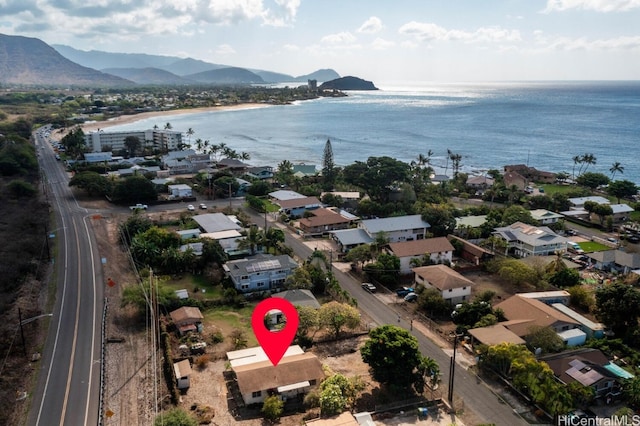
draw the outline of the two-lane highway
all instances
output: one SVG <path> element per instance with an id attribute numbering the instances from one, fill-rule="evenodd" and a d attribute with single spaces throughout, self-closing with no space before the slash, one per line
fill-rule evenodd
<path id="1" fill-rule="evenodd" d="M 87 211 L 78 205 L 68 186 L 68 177 L 42 132 L 36 132 L 35 136 L 41 169 L 46 180 L 45 188 L 49 200 L 56 213 L 56 228 L 49 234 L 56 239 L 55 281 L 49 285 L 56 285 L 56 302 L 44 352 L 37 387 L 34 393 L 28 421 L 28 425 L 98 425 L 99 412 L 101 323 L 104 296 L 99 257 L 90 224 L 90 217 Z"/>

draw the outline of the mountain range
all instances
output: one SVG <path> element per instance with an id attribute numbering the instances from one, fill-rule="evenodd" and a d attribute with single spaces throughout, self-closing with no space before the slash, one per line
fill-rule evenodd
<path id="1" fill-rule="evenodd" d="M 339 74 L 331 69 L 322 69 L 306 75 L 295 76 L 264 70 L 240 68 L 228 65 L 216 64 L 190 58 L 158 55 L 104 52 L 95 50 L 85 51 L 62 45 L 48 45 L 40 39 L 0 34 L 0 84 L 39 86 L 91 86 L 104 87 L 142 85 L 187 85 L 198 84 L 221 85 L 233 85 L 306 82 L 311 79 L 324 82 L 340 78 Z"/>

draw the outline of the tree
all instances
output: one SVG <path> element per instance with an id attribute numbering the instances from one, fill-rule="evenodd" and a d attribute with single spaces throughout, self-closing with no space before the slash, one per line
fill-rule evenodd
<path id="1" fill-rule="evenodd" d="M 613 180 L 615 176 L 616 173 L 621 173 L 621 175 L 624 171 L 624 166 L 622 166 L 620 162 L 614 162 L 609 170 L 611 173 L 611 178 L 609 179 Z"/>
<path id="2" fill-rule="evenodd" d="M 509 283 L 518 287 L 522 286 L 527 283 L 535 285 L 537 283 L 535 279 L 535 272 L 532 267 L 516 259 L 506 259 L 500 262 L 500 266 L 498 270 L 498 275 L 502 278 L 509 282 Z"/>
<path id="3" fill-rule="evenodd" d="M 322 305 L 318 311 L 318 321 L 320 326 L 328 330 L 331 335 L 336 339 L 344 328 L 353 329 L 359 326 L 361 318 L 360 313 L 356 308 L 347 304 L 332 301 Z"/>
<path id="4" fill-rule="evenodd" d="M 611 206 L 607 204 L 600 204 L 596 203 L 593 207 L 592 212 L 598 216 L 601 225 L 603 225 L 606 218 L 613 215 L 613 210 Z"/>
<path id="5" fill-rule="evenodd" d="M 397 283 L 400 272 L 400 259 L 395 255 L 384 253 L 379 255 L 374 263 L 370 263 L 364 266 L 364 271 L 375 280 L 378 281 L 384 285 L 391 286 L 395 285 Z"/>
<path id="6" fill-rule="evenodd" d="M 450 315 L 452 308 L 450 304 L 443 298 L 441 292 L 434 288 L 430 288 L 426 289 L 421 286 L 418 290 L 418 306 L 431 317 L 447 317 Z"/>
<path id="7" fill-rule="evenodd" d="M 341 374 L 334 374 L 323 381 L 320 386 L 320 395 L 319 399 L 321 412 L 322 416 L 330 416 L 341 413 L 347 409 L 352 407 L 358 394 L 363 388 L 363 383 L 358 377 L 348 378 Z"/>
<path id="8" fill-rule="evenodd" d="M 115 185 L 112 192 L 112 197 L 115 202 L 128 202 L 130 203 L 144 201 L 155 201 L 157 198 L 157 192 L 152 182 L 143 176 L 134 175 L 118 181 Z"/>
<path id="9" fill-rule="evenodd" d="M 304 266 L 300 266 L 294 270 L 293 274 L 289 275 L 285 281 L 285 288 L 290 289 L 305 289 L 309 290 L 313 287 L 310 274 L 308 270 Z"/>
<path id="10" fill-rule="evenodd" d="M 548 279 L 549 283 L 557 287 L 563 288 L 566 287 L 571 287 L 579 284 L 581 279 L 578 271 L 573 269 L 565 268 L 553 273 Z"/>
<path id="11" fill-rule="evenodd" d="M 595 300 L 592 293 L 583 286 L 581 285 L 575 285 L 566 289 L 570 295 L 570 303 L 575 306 L 587 312 L 590 312 L 595 304 Z"/>
<path id="12" fill-rule="evenodd" d="M 364 265 L 365 262 L 372 260 L 372 254 L 370 246 L 366 244 L 362 244 L 355 247 L 348 251 L 345 257 L 345 260 L 352 263 L 356 265 L 357 268 L 359 264 Z"/>
<path id="13" fill-rule="evenodd" d="M 14 179 L 7 184 L 7 188 L 11 197 L 15 199 L 22 198 L 29 198 L 34 196 L 37 192 L 36 188 L 30 183 L 22 179 Z"/>
<path id="14" fill-rule="evenodd" d="M 404 329 L 393 325 L 385 325 L 371 330 L 367 341 L 361 349 L 362 360 L 370 366 L 374 378 L 381 383 L 402 389 L 408 389 L 418 381 L 422 379 L 416 374 L 423 359 L 420 353 L 417 339 Z"/>
<path id="15" fill-rule="evenodd" d="M 327 191 L 333 190 L 334 183 L 337 175 L 334 161 L 333 152 L 330 140 L 328 139 L 325 145 L 323 155 L 322 170 L 323 184 L 323 188 Z"/>
<path id="16" fill-rule="evenodd" d="M 597 315 L 601 321 L 611 328 L 617 336 L 623 336 L 634 331 L 638 328 L 638 317 L 640 313 L 640 291 L 633 287 L 620 282 L 618 282 L 605 286 L 603 286 L 596 290 L 596 301 Z"/>
<path id="17" fill-rule="evenodd" d="M 622 198 L 629 198 L 634 195 L 638 194 L 638 186 L 634 183 L 630 181 L 626 180 L 620 181 L 614 181 L 610 183 L 607 189 L 607 193 L 612 196 L 616 197 L 619 204 Z"/>
<path id="18" fill-rule="evenodd" d="M 319 324 L 319 316 L 318 311 L 316 308 L 308 306 L 295 306 L 298 313 L 299 321 L 297 333 L 298 336 L 307 336 L 310 331 L 318 328 Z"/>
<path id="19" fill-rule="evenodd" d="M 580 185 L 588 188 L 592 190 L 596 189 L 597 187 L 609 184 L 610 180 L 607 176 L 601 173 L 586 172 L 577 177 L 576 182 Z"/>
<path id="20" fill-rule="evenodd" d="M 109 195 L 111 188 L 111 181 L 105 177 L 96 172 L 90 171 L 83 171 L 73 175 L 69 182 L 69 186 L 72 187 L 76 186 L 86 191 L 89 196 L 97 195 L 102 196 Z"/>
<path id="21" fill-rule="evenodd" d="M 237 240 L 238 244 L 238 249 L 249 249 L 251 255 L 255 255 L 257 247 L 261 245 L 263 241 L 263 235 L 260 231 L 256 225 L 251 225 L 245 237 Z"/>
<path id="22" fill-rule="evenodd" d="M 138 137 L 134 136 L 127 136 L 125 139 L 124 144 L 126 147 L 131 157 L 135 156 L 137 151 L 139 150 L 141 143 Z"/>
<path id="23" fill-rule="evenodd" d="M 281 417 L 284 411 L 284 403 L 278 395 L 272 395 L 265 398 L 261 411 L 267 421 L 274 423 Z"/>
<path id="24" fill-rule="evenodd" d="M 121 304 L 122 307 L 131 306 L 135 308 L 141 316 L 150 310 L 150 301 L 151 287 L 148 278 L 145 278 L 141 284 L 131 284 L 124 287 L 122 295 Z M 166 286 L 161 282 L 156 282 L 153 288 L 154 292 L 154 297 L 158 304 L 166 309 L 177 303 L 178 299 L 175 293 L 171 288 Z"/>
<path id="25" fill-rule="evenodd" d="M 632 406 L 636 409 L 640 407 L 640 376 L 636 376 L 632 378 L 626 379 L 623 383 L 623 395 L 626 401 Z"/>
<path id="26" fill-rule="evenodd" d="M 545 326 L 531 326 L 528 330 L 528 334 L 526 338 L 527 343 L 532 350 L 541 349 L 543 353 L 557 352 L 563 349 L 564 345 L 564 342 L 552 328 Z"/>
<path id="27" fill-rule="evenodd" d="M 433 234 L 433 236 L 437 237 L 449 235 L 455 230 L 457 223 L 454 214 L 454 206 L 447 204 L 427 204 L 421 209 L 422 219 L 430 224 L 429 232 Z"/>
<path id="28" fill-rule="evenodd" d="M 167 411 L 161 413 L 155 418 L 154 422 L 154 426 L 198 426 L 198 421 L 194 418 L 187 412 L 181 408 L 175 407 Z"/>

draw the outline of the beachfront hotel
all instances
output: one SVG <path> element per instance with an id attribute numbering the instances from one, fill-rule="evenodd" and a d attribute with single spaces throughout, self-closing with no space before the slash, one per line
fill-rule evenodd
<path id="1" fill-rule="evenodd" d="M 102 152 L 106 149 L 111 151 L 126 150 L 125 141 L 127 137 L 137 137 L 141 142 L 140 148 L 151 148 L 166 152 L 178 150 L 182 143 L 182 133 L 178 131 L 163 129 L 150 129 L 142 131 L 120 131 L 108 132 L 101 130 L 85 133 L 85 144 L 91 152 Z"/>

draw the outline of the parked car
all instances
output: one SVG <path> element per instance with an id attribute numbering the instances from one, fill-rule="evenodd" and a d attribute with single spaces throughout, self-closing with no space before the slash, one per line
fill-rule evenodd
<path id="1" fill-rule="evenodd" d="M 376 290 L 376 286 L 370 283 L 365 283 L 367 282 L 361 284 L 361 285 L 363 289 L 372 293 L 375 293 L 377 289 Z"/>
<path id="2" fill-rule="evenodd" d="M 187 206 L 188 211 L 194 211 L 195 209 L 195 207 L 194 206 L 190 204 L 190 205 Z"/>
<path id="3" fill-rule="evenodd" d="M 403 297 L 410 293 L 414 292 L 414 289 L 410 287 L 402 287 L 396 290 L 397 297 Z"/>
<path id="4" fill-rule="evenodd" d="M 204 210 L 207 209 L 207 205 L 203 203 L 202 202 L 199 206 L 199 208 Z"/>
<path id="5" fill-rule="evenodd" d="M 404 296 L 404 300 L 407 302 L 413 302 L 417 301 L 418 296 L 415 292 L 411 292 Z"/>

